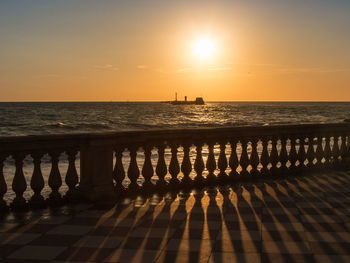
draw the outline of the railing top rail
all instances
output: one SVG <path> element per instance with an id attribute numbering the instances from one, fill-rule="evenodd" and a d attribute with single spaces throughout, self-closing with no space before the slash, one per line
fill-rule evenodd
<path id="1" fill-rule="evenodd" d="M 310 124 L 290 124 L 261 126 L 246 126 L 226 127 L 204 128 L 184 128 L 170 129 L 148 130 L 142 130 L 110 132 L 82 133 L 62 134 L 39 135 L 19 136 L 0 137 L 0 152 L 4 152 L 20 150 L 36 149 L 69 148 L 79 147 L 93 142 L 96 144 L 106 145 L 135 143 L 139 143 L 151 141 L 157 141 L 188 140 L 195 141 L 209 139 L 217 140 L 231 138 L 260 137 L 267 136 L 278 137 L 298 135 L 319 135 L 333 133 L 337 133 L 341 134 L 350 132 L 350 123 L 333 123 L 327 124 L 314 123 Z"/>

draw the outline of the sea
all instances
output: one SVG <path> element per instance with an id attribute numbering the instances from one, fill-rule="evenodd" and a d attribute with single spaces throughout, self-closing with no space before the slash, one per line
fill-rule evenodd
<path id="1" fill-rule="evenodd" d="M 295 124 L 310 123 L 335 123 L 350 119 L 350 102 L 208 102 L 204 105 L 173 105 L 161 102 L 0 102 L 0 137 L 57 134 L 86 133 L 119 131 L 182 128 L 217 127 L 227 127 L 257 125 Z M 13 158 L 8 157 L 4 163 L 3 171 L 8 190 L 4 197 L 7 202 L 13 200 L 12 182 L 15 170 Z M 28 155 L 24 161 L 24 173 L 28 186 L 23 196 L 29 199 L 33 193 L 29 186 L 33 168 L 32 158 Z M 41 165 L 45 183 L 42 195 L 47 196 L 50 191 L 47 183 L 51 165 L 49 156 L 44 156 Z M 63 194 L 67 189 L 64 179 L 67 168 L 67 160 L 63 153 L 60 159 L 60 170 L 63 184 L 60 189 Z M 123 152 L 123 161 L 125 172 L 127 170 L 130 158 L 127 152 Z M 144 160 L 144 156 L 141 150 L 137 155 L 137 162 L 141 171 Z M 152 163 L 155 168 L 158 156 L 156 150 L 152 150 Z M 166 162 L 169 163 L 171 154 L 168 148 L 165 153 Z M 190 153 L 190 159 L 194 162 L 196 151 L 192 149 Z M 208 154 L 207 150 L 204 146 L 203 157 L 205 162 Z M 76 161 L 76 166 L 79 174 L 79 154 Z M 219 150 L 217 146 L 214 150 L 217 159 Z M 181 149 L 179 149 L 179 161 L 182 157 Z M 229 146 L 226 155 L 230 154 Z"/>
<path id="2" fill-rule="evenodd" d="M 292 124 L 305 123 L 326 123 L 341 122 L 345 119 L 350 119 L 350 102 L 208 102 L 204 105 L 172 105 L 167 103 L 153 102 L 2 102 L 0 106 L 0 136 L 16 136 L 31 135 L 76 133 L 135 130 L 165 129 L 172 128 L 224 127 L 255 125 Z"/>

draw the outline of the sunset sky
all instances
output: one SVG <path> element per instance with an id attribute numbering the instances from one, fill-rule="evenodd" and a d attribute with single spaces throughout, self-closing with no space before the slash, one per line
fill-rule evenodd
<path id="1" fill-rule="evenodd" d="M 182 98 L 185 94 L 191 99 L 202 95 L 206 101 L 244 101 L 307 100 L 350 101 L 350 0 L 284 0 L 196 1 L 166 1 L 142 0 L 138 1 L 68 0 L 12 0 L 0 2 L 0 101 L 149 101 L 172 100 L 176 91 Z M 204 53 L 197 48 L 204 42 Z"/>

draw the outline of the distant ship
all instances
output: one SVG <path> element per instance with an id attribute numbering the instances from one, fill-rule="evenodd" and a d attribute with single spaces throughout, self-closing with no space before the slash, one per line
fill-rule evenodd
<path id="1" fill-rule="evenodd" d="M 177 100 L 177 93 L 175 93 L 175 100 L 173 101 L 168 102 L 173 105 L 205 105 L 205 103 L 202 97 L 198 97 L 193 101 L 189 101 L 187 100 L 187 96 L 184 97 L 184 101 L 181 101 Z"/>

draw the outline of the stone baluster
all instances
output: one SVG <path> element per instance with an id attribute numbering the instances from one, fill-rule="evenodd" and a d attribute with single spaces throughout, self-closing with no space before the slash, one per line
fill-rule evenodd
<path id="1" fill-rule="evenodd" d="M 145 161 L 144 162 L 142 170 L 142 174 L 145 180 L 143 184 L 142 189 L 146 195 L 148 195 L 154 192 L 155 188 L 155 185 L 152 183 L 151 178 L 153 177 L 154 173 L 153 166 L 151 160 L 151 146 L 147 145 L 144 148 Z"/>
<path id="2" fill-rule="evenodd" d="M 135 195 L 139 193 L 140 188 L 137 182 L 140 172 L 137 163 L 137 147 L 135 146 L 131 146 L 129 150 L 130 152 L 130 161 L 127 174 L 129 179 L 130 179 L 130 183 L 127 190 L 131 195 Z"/>
<path id="3" fill-rule="evenodd" d="M 220 152 L 218 160 L 218 167 L 220 171 L 218 175 L 218 178 L 219 182 L 223 183 L 227 182 L 228 175 L 227 177 L 226 171 L 228 164 L 225 151 L 226 147 L 226 142 L 222 141 L 220 143 Z"/>
<path id="4" fill-rule="evenodd" d="M 53 151 L 49 153 L 49 154 L 51 158 L 51 170 L 49 175 L 48 184 L 51 188 L 51 192 L 48 200 L 50 205 L 58 205 L 62 203 L 62 198 L 59 192 L 59 188 L 60 188 L 62 184 L 62 180 L 58 165 L 60 153 L 62 152 L 57 150 L 58 151 Z"/>
<path id="5" fill-rule="evenodd" d="M 181 186 L 186 189 L 188 189 L 193 186 L 192 185 L 193 181 L 192 180 L 189 176 L 192 170 L 192 166 L 189 155 L 190 148 L 188 143 L 184 143 L 183 148 L 184 155 L 183 158 L 181 166 L 181 172 L 183 173 L 183 177 L 181 181 Z"/>
<path id="6" fill-rule="evenodd" d="M 330 139 L 329 135 L 326 135 L 325 138 L 325 142 L 324 155 L 325 161 L 324 166 L 328 168 L 331 164 L 331 154 Z"/>
<path id="7" fill-rule="evenodd" d="M 216 182 L 216 177 L 214 173 L 214 172 L 216 168 L 216 163 L 214 153 L 214 144 L 213 142 L 209 142 L 208 144 L 208 148 L 209 152 L 208 158 L 206 162 L 206 167 L 209 173 L 207 176 L 206 181 L 208 185 L 214 185 Z"/>
<path id="8" fill-rule="evenodd" d="M 177 144 L 173 144 L 172 146 L 171 144 L 171 152 L 172 154 L 169 166 L 169 172 L 171 176 L 171 178 L 169 182 L 170 186 L 169 184 L 171 190 L 177 190 L 179 186 L 178 173 L 179 175 L 180 169 L 180 168 L 177 155 L 178 150 L 178 146 Z"/>
<path id="9" fill-rule="evenodd" d="M 317 161 L 316 165 L 317 167 L 318 168 L 323 168 L 323 165 L 322 160 L 324 156 L 323 145 L 322 146 L 323 139 L 322 135 L 318 135 L 317 138 L 317 145 L 315 153 L 315 157 Z"/>
<path id="10" fill-rule="evenodd" d="M 250 163 L 249 164 L 249 159 L 247 151 L 247 146 L 248 144 L 246 140 L 244 139 L 242 140 L 241 141 L 242 153 L 240 159 L 240 165 L 242 169 L 242 171 L 240 173 L 240 177 L 246 178 L 248 179 L 250 174 L 249 173 L 247 170 L 247 166 L 248 167 Z"/>
<path id="11" fill-rule="evenodd" d="M 333 163 L 334 166 L 338 166 L 340 164 L 339 159 L 340 154 L 339 143 L 339 137 L 338 135 L 334 135 L 333 138 L 333 146 L 331 154 L 332 155 Z"/>
<path id="12" fill-rule="evenodd" d="M 74 202 L 78 201 L 79 197 L 79 194 L 76 187 L 79 182 L 79 179 L 75 164 L 76 158 L 76 156 L 78 152 L 77 150 L 69 150 L 66 152 L 68 156 L 68 166 L 65 181 L 69 189 L 68 190 L 65 195 L 65 199 L 71 201 L 69 202 Z"/>
<path id="13" fill-rule="evenodd" d="M 341 146 L 340 150 L 342 166 L 346 166 L 346 165 L 349 160 L 348 161 L 349 157 L 347 150 L 346 139 L 346 135 L 343 134 L 341 137 Z"/>
<path id="14" fill-rule="evenodd" d="M 203 176 L 202 174 L 204 170 L 204 163 L 202 153 L 202 144 L 198 142 L 197 141 L 196 148 L 196 157 L 194 165 L 194 169 L 196 172 L 196 176 L 194 180 L 195 186 L 198 187 L 202 187 L 204 183 Z"/>
<path id="15" fill-rule="evenodd" d="M 31 155 L 33 159 L 34 167 L 32 176 L 30 184 L 32 189 L 34 193 L 30 200 L 30 204 L 32 207 L 36 207 L 40 208 L 45 206 L 45 202 L 43 197 L 41 194 L 41 192 L 44 187 L 44 181 L 41 169 L 41 159 L 43 155 L 41 152 L 36 152 L 32 154 Z"/>
<path id="16" fill-rule="evenodd" d="M 260 173 L 265 176 L 268 176 L 270 171 L 269 171 L 268 167 L 269 161 L 268 144 L 269 140 L 267 137 L 263 137 L 265 138 L 262 138 L 262 151 L 260 160 L 261 162 L 262 167 Z"/>
<path id="17" fill-rule="evenodd" d="M 313 142 L 314 136 L 310 135 L 308 137 L 308 148 L 306 154 L 306 158 L 308 162 L 307 167 L 309 168 L 313 168 L 314 166 L 315 153 L 314 148 L 314 140 Z"/>
<path id="18" fill-rule="evenodd" d="M 257 150 L 257 148 L 258 138 L 253 138 L 251 144 L 252 142 L 252 152 L 250 158 L 250 163 L 252 167 L 252 171 L 251 169 L 250 174 L 254 177 L 259 177 L 260 175 L 260 173 L 258 169 L 259 161 L 259 156 Z"/>
<path id="19" fill-rule="evenodd" d="M 237 153 L 237 141 L 238 140 L 234 139 L 230 141 L 231 147 L 231 152 L 229 160 L 229 165 L 231 169 L 230 174 L 229 173 L 230 180 L 235 181 L 233 180 L 237 179 L 238 174 L 237 169 L 239 165 L 239 163 Z"/>
<path id="20" fill-rule="evenodd" d="M 281 148 L 280 155 L 279 159 L 280 159 L 281 166 L 279 170 L 281 175 L 286 176 L 288 174 L 289 170 L 287 166 L 288 159 L 287 144 L 287 139 L 286 137 L 282 137 L 281 140 Z"/>
<path id="21" fill-rule="evenodd" d="M 270 172 L 272 176 L 277 176 L 278 174 L 278 170 L 277 166 L 279 157 L 278 155 L 277 146 L 277 138 L 275 137 L 273 137 L 271 143 L 272 141 L 272 147 L 270 155 L 270 162 L 272 166 L 271 167 Z"/>
<path id="22" fill-rule="evenodd" d="M 15 167 L 16 165 L 15 171 L 15 175 L 13 179 L 12 186 L 13 191 L 15 192 L 16 196 L 15 198 L 11 204 L 11 206 L 13 210 L 19 210 L 27 208 L 27 203 L 23 195 L 27 187 L 27 184 L 24 176 L 23 169 L 23 162 L 25 155 L 21 153 L 17 153 L 12 156 L 15 160 Z"/>
<path id="23" fill-rule="evenodd" d="M 289 157 L 290 165 L 289 169 L 292 173 L 293 172 L 296 170 L 296 161 L 298 160 L 297 156 L 296 145 L 296 138 L 293 136 L 291 136 L 290 139 L 290 147 Z"/>
<path id="24" fill-rule="evenodd" d="M 305 164 L 306 157 L 305 150 L 305 138 L 304 136 L 300 136 L 299 141 L 299 149 L 297 154 L 299 163 L 298 168 L 300 169 L 304 169 L 306 167 Z"/>
<path id="25" fill-rule="evenodd" d="M 113 178 L 115 181 L 115 190 L 119 196 L 124 195 L 126 190 L 124 186 L 123 187 L 123 182 L 125 178 L 125 172 L 122 159 L 123 155 L 124 147 L 117 147 L 119 148 L 115 149 L 115 154 L 116 160 L 115 165 L 113 171 Z"/>
<path id="26" fill-rule="evenodd" d="M 6 202 L 5 202 L 3 198 L 7 191 L 7 185 L 4 177 L 3 170 L 4 162 L 6 158 L 5 155 L 0 155 L 0 212 L 8 211 L 8 207 Z"/>
<path id="27" fill-rule="evenodd" d="M 156 190 L 161 193 L 165 192 L 165 191 L 169 186 L 165 180 L 166 179 L 164 179 L 167 173 L 167 168 L 164 155 L 165 149 L 165 145 L 163 144 L 161 144 L 157 146 L 158 152 L 158 159 L 156 167 L 156 173 L 158 177 L 158 180 L 156 186 Z"/>

